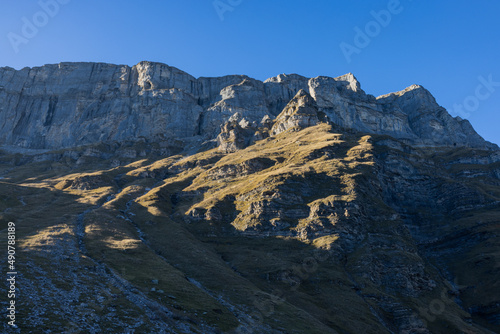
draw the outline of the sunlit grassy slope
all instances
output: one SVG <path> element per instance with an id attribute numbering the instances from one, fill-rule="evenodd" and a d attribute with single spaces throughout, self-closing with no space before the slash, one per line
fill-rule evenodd
<path id="1" fill-rule="evenodd" d="M 286 333 L 390 333 L 414 329 L 439 333 L 485 333 L 496 328 L 494 303 L 498 301 L 499 245 L 498 241 L 500 185 L 498 179 L 499 164 L 477 163 L 488 153 L 466 149 L 454 151 L 387 146 L 387 137 L 337 133 L 328 125 L 322 124 L 299 131 L 290 131 L 268 138 L 235 153 L 223 154 L 214 149 L 187 156 L 181 153 L 167 157 L 148 155 L 133 159 L 80 157 L 77 164 L 69 158 L 56 161 L 22 161 L 20 157 L 4 154 L 0 168 L 0 191 L 1 247 L 5 249 L 7 221 L 17 223 L 19 287 L 19 325 L 25 333 L 67 328 L 84 333 L 94 330 L 118 334 L 132 328 L 138 333 L 159 332 L 161 328 L 174 332 L 217 333 L 277 332 Z M 463 196 L 480 196 L 478 201 L 463 199 L 464 208 L 454 214 L 455 197 L 446 195 L 436 208 L 425 204 L 426 195 L 416 194 L 418 184 L 432 183 L 432 191 L 453 192 L 455 183 L 466 190 Z M 438 304 L 439 312 L 429 313 Z M 484 307 L 479 312 L 470 308 Z"/>

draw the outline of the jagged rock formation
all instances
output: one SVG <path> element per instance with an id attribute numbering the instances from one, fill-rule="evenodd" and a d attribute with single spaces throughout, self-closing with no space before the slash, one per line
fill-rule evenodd
<path id="1" fill-rule="evenodd" d="M 321 77 L 309 79 L 298 75 L 280 75 L 262 82 L 245 76 L 235 75 L 217 78 L 196 78 L 173 67 L 158 63 L 142 62 L 133 67 L 98 63 L 64 63 L 33 68 L 25 68 L 19 71 L 9 68 L 0 68 L 0 144 L 33 149 L 58 149 L 98 143 L 146 138 L 151 141 L 188 139 L 197 136 L 204 140 L 215 139 L 221 127 L 237 111 L 249 122 L 258 122 L 265 116 L 275 117 L 301 89 L 311 95 L 317 104 L 318 110 L 339 126 L 369 133 L 387 134 L 412 144 L 437 146 L 452 145 L 494 149 L 496 146 L 486 142 L 475 132 L 467 121 L 452 117 L 438 105 L 430 93 L 421 86 L 411 86 L 403 91 L 376 98 L 363 92 L 352 73 L 336 78 Z"/>
<path id="2" fill-rule="evenodd" d="M 271 131 L 272 135 L 276 135 L 292 128 L 296 128 L 301 129 L 319 124 L 318 110 L 315 104 L 315 102 L 309 94 L 303 90 L 300 90 L 297 94 L 288 104 L 282 112 L 277 116 L 276 121 Z"/>
<path id="3" fill-rule="evenodd" d="M 500 332 L 500 295 L 496 287 L 500 278 L 500 150 L 477 135 L 467 121 L 453 118 L 420 85 L 378 98 L 365 94 L 352 74 L 336 78 L 281 75 L 262 82 L 243 76 L 197 79 L 166 65 L 143 62 L 133 67 L 98 64 L 63 64 L 19 71 L 0 69 L 0 193 L 0 222 L 16 221 L 19 329 L 1 327 L 4 332 L 27 333 L 77 332 L 136 333 L 486 333 Z M 7 231 L 0 228 L 0 247 L 6 249 Z M 4 310 L 8 302 L 2 293 L 0 303 Z M 0 259 L 1 268 L 6 267 L 6 257 Z"/>
<path id="4" fill-rule="evenodd" d="M 243 128 L 240 124 L 234 121 L 230 121 L 225 123 L 221 130 L 221 132 L 217 138 L 219 150 L 225 153 L 231 153 L 248 146 L 252 133 L 250 133 Z"/>

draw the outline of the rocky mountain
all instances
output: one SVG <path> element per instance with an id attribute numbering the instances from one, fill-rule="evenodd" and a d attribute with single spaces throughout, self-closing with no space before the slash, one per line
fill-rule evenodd
<path id="1" fill-rule="evenodd" d="M 0 68 L 0 247 L 7 250 L 8 222 L 16 223 L 17 328 L 1 323 L 5 333 L 458 333 L 500 333 L 500 149 L 481 138 L 466 120 L 451 117 L 423 87 L 415 85 L 404 90 L 376 98 L 363 92 L 354 76 L 306 78 L 298 75 L 280 75 L 262 82 L 243 75 L 200 79 L 163 64 L 142 62 L 135 66 L 86 63 L 64 63 L 20 70 Z M 2 292 L 0 302 L 4 311 L 10 301 Z M 2 272 L 7 272 L 7 256 L 0 258 Z"/>
<path id="2" fill-rule="evenodd" d="M 468 121 L 451 117 L 423 87 L 414 85 L 400 92 L 376 98 L 363 92 L 354 75 L 348 74 L 337 78 L 321 77 L 310 79 L 296 75 L 280 75 L 262 82 L 245 76 L 237 75 L 215 78 L 196 78 L 175 68 L 160 63 L 142 62 L 133 67 L 96 63 L 64 63 L 24 69 L 17 71 L 11 68 L 0 68 L 0 142 L 4 145 L 33 149 L 55 149 L 115 141 L 145 139 L 154 141 L 167 140 L 188 140 L 194 137 L 200 137 L 206 140 L 214 139 L 219 134 L 220 126 L 237 112 L 250 123 L 259 122 L 266 116 L 274 118 L 301 89 L 311 95 L 317 104 L 318 109 L 329 117 L 330 121 L 342 127 L 368 133 L 387 134 L 410 144 L 433 146 L 454 145 L 481 148 L 498 148 L 486 142 L 475 132 Z"/>

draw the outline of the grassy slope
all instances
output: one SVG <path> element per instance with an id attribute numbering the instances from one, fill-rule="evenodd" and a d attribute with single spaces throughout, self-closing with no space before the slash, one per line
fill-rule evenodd
<path id="1" fill-rule="evenodd" d="M 79 284 L 92 286 L 93 279 L 120 277 L 148 301 L 149 317 L 142 306 L 124 297 L 124 285 L 105 282 L 101 289 L 114 292 L 112 301 L 102 306 L 91 296 L 86 296 L 86 304 L 104 316 L 112 308 L 130 323 L 141 316 L 144 323 L 139 331 L 152 327 L 161 311 L 156 310 L 163 305 L 174 313 L 164 323 L 188 323 L 192 330 L 203 332 L 207 324 L 229 333 L 242 324 L 262 323 L 261 331 L 272 328 L 292 333 L 327 333 L 331 332 L 374 333 L 388 332 L 381 322 L 397 322 L 392 311 L 381 306 L 381 301 L 394 305 L 404 304 L 407 312 L 417 313 L 438 298 L 446 285 L 436 270 L 427 265 L 424 272 L 436 280 L 436 286 L 414 298 L 389 291 L 365 274 L 368 265 L 376 261 L 397 259 L 394 268 L 404 268 L 424 261 L 414 250 L 416 246 L 408 234 L 395 232 L 403 228 L 401 221 L 388 219 L 395 212 L 383 202 L 373 181 L 375 148 L 371 136 L 344 136 L 333 133 L 328 125 L 322 125 L 264 140 L 236 153 L 224 155 L 212 150 L 188 157 L 176 156 L 164 159 L 144 158 L 121 167 L 109 168 L 110 162 L 89 160 L 75 169 L 70 162 L 40 162 L 17 167 L 2 165 L 0 185 L 0 219 L 4 225 L 9 219 L 18 222 L 18 238 L 21 247 L 19 265 L 27 280 L 36 281 L 36 269 L 23 264 L 34 262 L 42 270 L 49 273 L 54 269 L 53 253 L 59 254 L 56 262 L 63 272 L 51 276 L 55 289 L 70 290 L 75 281 L 66 277 L 71 271 L 80 272 Z M 432 331 L 443 332 L 449 329 L 478 332 L 464 321 L 468 314 L 449 301 L 438 319 L 428 324 Z M 467 280 L 467 275 L 475 275 L 465 268 L 486 248 L 477 246 L 452 268 Z M 284 210 L 270 218 L 251 211 L 252 206 L 277 202 Z M 498 247 L 493 244 L 487 250 L 492 262 L 481 265 L 483 275 L 494 280 L 485 284 L 497 284 L 489 272 L 498 255 Z M 332 205 L 341 209 L 321 216 L 287 216 L 287 212 L 309 212 Z M 48 295 L 54 305 L 47 312 L 45 326 L 49 326 L 60 317 L 52 312 L 61 306 L 54 293 Z M 77 222 L 80 217 L 85 228 L 84 249 L 78 247 Z M 271 227 L 278 221 L 289 224 L 291 233 L 279 233 Z M 315 224 L 323 224 L 329 232 L 324 235 L 313 233 Z M 373 217 L 361 226 L 353 217 L 358 214 Z M 360 233 L 359 241 L 347 243 L 348 231 Z M 102 265 L 106 273 L 93 275 L 87 268 Z M 472 292 L 464 292 L 473 305 L 476 298 L 489 298 Z M 483 218 L 499 223 L 495 212 L 486 211 Z M 477 186 L 497 197 L 500 187 L 483 188 L 482 183 Z M 373 246 L 373 236 L 379 236 L 389 244 Z M 213 216 L 196 218 L 194 212 L 214 212 Z M 260 231 L 269 237 L 254 237 L 246 232 Z M 292 273 L 295 281 L 283 281 L 283 273 Z M 252 312 L 263 317 L 262 321 L 248 318 Z M 100 319 L 102 328 L 117 326 Z M 281 192 L 289 195 L 287 199 L 272 197 Z M 1 243 L 5 243 L 5 229 L 1 227 Z M 28 324 L 27 318 L 21 313 L 20 324 Z M 465 218 L 456 222 L 470 225 L 472 221 Z M 454 165 L 452 172 L 457 173 L 461 167 Z"/>

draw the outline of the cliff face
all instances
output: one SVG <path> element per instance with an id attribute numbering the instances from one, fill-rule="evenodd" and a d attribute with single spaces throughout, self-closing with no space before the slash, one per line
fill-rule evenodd
<path id="1" fill-rule="evenodd" d="M 265 115 L 274 118 L 301 89 L 312 96 L 321 112 L 327 115 L 332 122 L 342 127 L 370 133 L 387 134 L 416 145 L 449 146 L 455 145 L 482 148 L 495 148 L 496 146 L 485 141 L 475 132 L 467 121 L 454 118 L 438 105 L 430 93 L 420 86 L 411 86 L 403 91 L 376 98 L 365 94 L 353 75 L 349 74 L 336 78 L 321 77 L 310 79 L 296 75 L 280 75 L 262 82 L 243 76 L 237 75 L 214 78 L 196 78 L 175 68 L 159 63 L 142 62 L 134 67 L 96 63 L 64 63 L 33 68 L 26 68 L 19 71 L 8 68 L 0 68 L 0 144 L 33 149 L 58 149 L 105 142 L 144 139 L 152 141 L 198 137 L 204 140 L 214 139 L 220 133 L 220 128 L 236 111 L 249 122 L 260 122 Z"/>
<path id="2" fill-rule="evenodd" d="M 306 78 L 296 75 L 280 75 L 262 82 L 243 76 L 197 79 L 166 65 L 143 62 L 133 67 L 98 64 L 62 64 L 18 71 L 1 69 L 0 223 L 0 247 L 7 249 L 7 221 L 16 222 L 16 262 L 19 288 L 17 333 L 87 332 L 92 333 L 367 333 L 500 333 L 500 232 L 500 150 L 477 135 L 468 122 L 452 118 L 423 87 L 417 86 L 376 98 L 364 93 L 354 76 Z M 9 302 L 2 293 L 0 305 L 6 308 Z M 0 265 L 6 267 L 8 258 L 2 257 Z M 0 328 L 10 332 L 5 321 Z"/>

